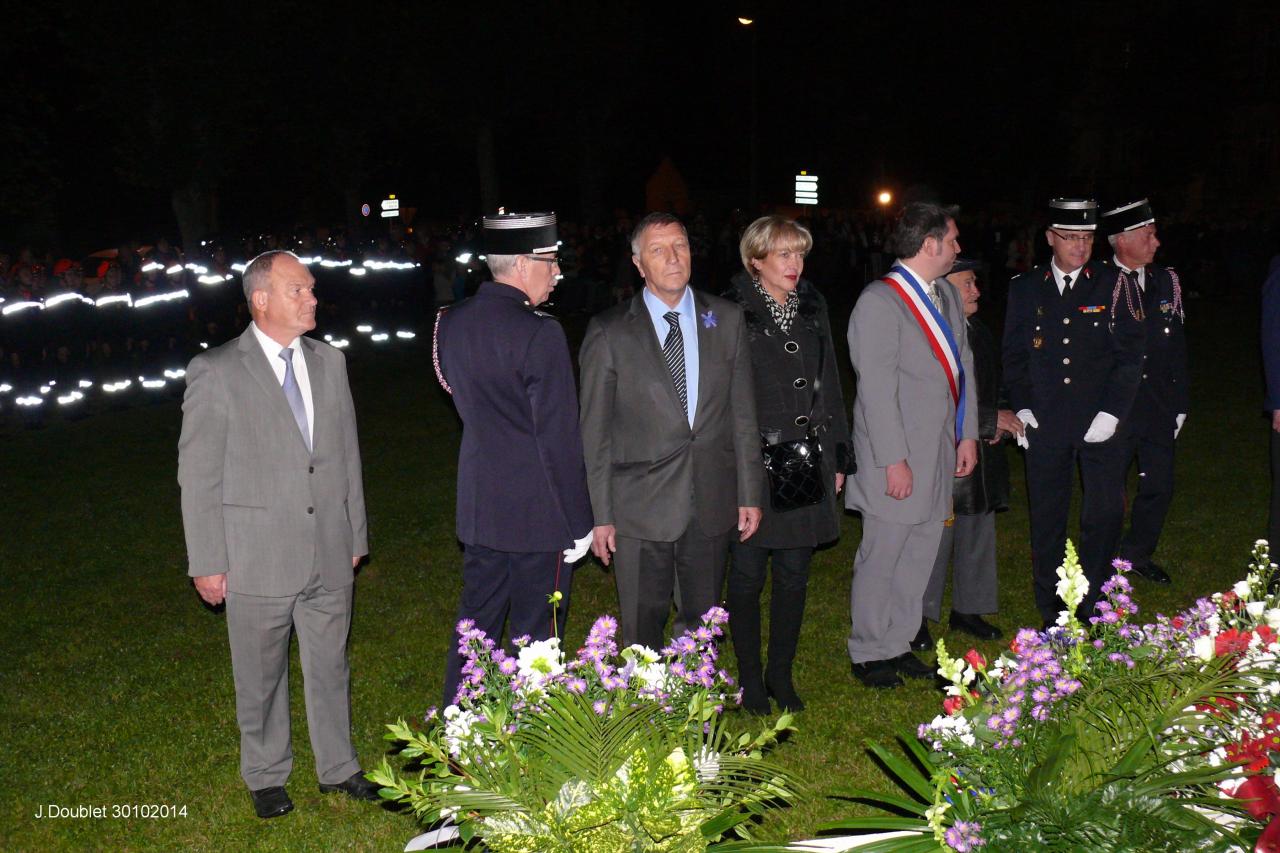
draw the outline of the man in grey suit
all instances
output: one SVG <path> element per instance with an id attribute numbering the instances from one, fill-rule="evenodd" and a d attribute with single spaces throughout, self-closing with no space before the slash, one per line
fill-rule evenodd
<path id="1" fill-rule="evenodd" d="M 909 646 L 921 623 L 921 602 L 937 554 L 945 520 L 952 514 L 953 477 L 969 476 L 976 462 L 977 405 L 964 380 L 974 374 L 962 307 L 944 278 L 960 249 L 954 209 L 918 201 L 905 207 L 890 242 L 899 259 L 885 278 L 867 285 L 855 307 L 848 328 L 849 349 L 858 380 L 854 409 L 853 440 L 857 469 L 846 488 L 846 506 L 863 514 L 863 534 L 855 560 L 851 596 L 851 632 L 847 643 L 855 675 L 867 686 L 882 688 L 900 686 L 902 677 L 931 677 L 933 671 L 910 652 Z"/>
<path id="2" fill-rule="evenodd" d="M 291 252 L 271 250 L 250 261 L 242 278 L 253 322 L 239 338 L 195 357 L 187 369 L 178 472 L 190 575 L 202 599 L 213 607 L 225 602 L 241 745 L 241 772 L 259 818 L 277 817 L 294 808 L 284 786 L 292 767 L 288 679 L 290 636 L 297 631 L 303 672 L 308 725 L 321 792 L 343 792 L 357 799 L 378 800 L 377 787 L 363 778 L 350 736 L 349 670 L 347 656 L 355 567 L 368 550 L 360 454 L 344 356 L 335 348 L 301 336 L 315 327 L 314 278 Z"/>
<path id="3" fill-rule="evenodd" d="M 698 626 L 701 615 L 720 601 L 731 530 L 746 541 L 760 524 L 764 482 L 747 337 L 741 309 L 735 303 L 688 288 L 691 266 L 688 235 L 683 225 L 671 214 L 651 213 L 638 223 L 632 235 L 633 260 L 646 285 L 639 295 L 591 319 L 581 349 L 581 422 L 589 492 L 595 521 L 592 550 L 606 566 L 614 559 L 623 642 L 662 648 L 673 594 L 679 611 L 673 633 Z"/>

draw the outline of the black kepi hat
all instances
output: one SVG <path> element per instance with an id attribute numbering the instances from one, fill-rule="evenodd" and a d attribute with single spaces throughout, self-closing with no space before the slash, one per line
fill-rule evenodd
<path id="1" fill-rule="evenodd" d="M 555 212 L 538 213 L 502 213 L 483 216 L 483 244 L 485 253 L 497 255 L 537 254 L 554 254 L 559 247 Z"/>
<path id="2" fill-rule="evenodd" d="M 1102 213 L 1102 220 L 1108 235 L 1113 235 L 1143 227 L 1154 222 L 1155 218 L 1148 199 L 1141 199 Z"/>
<path id="3" fill-rule="evenodd" d="M 980 267 L 980 262 L 976 260 L 967 258 L 957 257 L 954 262 L 952 267 L 946 275 L 968 271 L 977 271 Z"/>
<path id="4" fill-rule="evenodd" d="M 1049 227 L 1063 230 L 1084 231 L 1096 231 L 1098 218 L 1098 205 L 1096 201 L 1089 199 L 1055 198 L 1050 201 L 1048 207 Z"/>

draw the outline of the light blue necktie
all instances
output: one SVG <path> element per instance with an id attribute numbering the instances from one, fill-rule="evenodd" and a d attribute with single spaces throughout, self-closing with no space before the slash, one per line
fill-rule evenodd
<path id="1" fill-rule="evenodd" d="M 304 402 L 295 374 L 292 362 L 292 348 L 283 348 L 278 355 L 285 362 L 285 373 L 283 383 L 283 389 L 290 408 L 307 447 L 311 451 L 311 441 L 309 433 Z"/>

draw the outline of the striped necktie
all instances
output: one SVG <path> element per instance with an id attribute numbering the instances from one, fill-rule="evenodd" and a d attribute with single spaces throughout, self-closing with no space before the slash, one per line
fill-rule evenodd
<path id="1" fill-rule="evenodd" d="M 688 406 L 683 338 L 679 323 L 679 312 L 671 311 L 664 314 L 664 319 L 668 322 L 670 329 L 663 344 L 663 352 L 679 398 L 687 416 Z"/>

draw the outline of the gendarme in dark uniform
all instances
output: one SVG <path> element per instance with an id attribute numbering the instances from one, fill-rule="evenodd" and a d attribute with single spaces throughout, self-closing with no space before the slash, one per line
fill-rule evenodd
<path id="1" fill-rule="evenodd" d="M 558 610 L 562 621 L 567 610 L 572 561 L 580 557 L 590 539 L 593 523 L 586 481 L 576 390 L 566 338 L 557 319 L 535 309 L 548 297 L 558 277 L 555 214 L 503 214 L 484 218 L 484 244 L 494 281 L 483 282 L 474 296 L 439 312 L 435 337 L 437 378 L 450 391 L 463 424 L 457 479 L 457 536 L 464 546 L 463 587 L 457 618 L 470 618 L 497 643 L 509 616 L 509 635 L 545 639 L 553 634 L 549 594 L 558 589 L 564 596 Z M 461 661 L 452 643 L 446 659 L 445 704 L 454 702 Z"/>
<path id="2" fill-rule="evenodd" d="M 1121 437 L 1126 468 L 1136 456 L 1139 473 L 1137 492 L 1132 501 L 1129 526 L 1120 543 L 1119 556 L 1131 562 L 1135 573 L 1159 583 L 1170 583 L 1170 576 L 1152 560 L 1173 496 L 1175 439 L 1189 410 L 1189 381 L 1182 288 L 1175 270 L 1151 263 L 1158 245 L 1154 213 L 1146 198 L 1103 213 L 1101 221 L 1114 250 L 1112 265 L 1141 291 L 1146 337 L 1141 377 L 1131 414 L 1123 425 Z"/>
<path id="3" fill-rule="evenodd" d="M 1091 200 L 1057 199 L 1050 202 L 1046 237 L 1054 253 L 1051 261 L 1011 280 L 1003 344 L 1004 380 L 1011 409 L 1028 425 L 1026 463 L 1036 605 L 1046 624 L 1055 621 L 1062 605 L 1055 592 L 1057 567 L 1063 562 L 1071 494 L 1077 461 L 1082 475 L 1081 537 L 1078 552 L 1091 589 L 1081 607 L 1082 615 L 1090 616 L 1101 585 L 1113 573 L 1110 564 L 1120 539 L 1124 512 L 1124 467 L 1117 429 L 1128 415 L 1140 380 L 1144 335 L 1138 295 L 1115 270 L 1089 260 L 1097 218 L 1097 203 Z"/>

